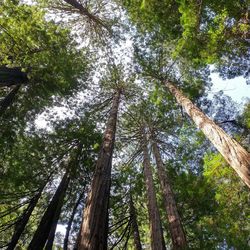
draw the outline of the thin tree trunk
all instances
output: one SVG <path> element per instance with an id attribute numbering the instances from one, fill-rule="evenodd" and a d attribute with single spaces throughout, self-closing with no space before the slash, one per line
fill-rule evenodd
<path id="1" fill-rule="evenodd" d="M 134 205 L 132 196 L 130 193 L 130 214 L 132 226 L 133 234 L 134 244 L 135 250 L 142 250 L 142 248 L 141 244 L 139 231 L 137 221 L 136 211 Z"/>
<path id="2" fill-rule="evenodd" d="M 155 141 L 152 142 L 152 143 L 154 155 L 155 156 L 158 173 L 159 178 L 163 195 L 164 201 L 168 219 L 170 232 L 172 240 L 173 248 L 175 250 L 183 249 L 187 248 L 187 245 L 185 233 L 182 226 L 181 219 L 178 212 L 174 196 L 169 179 L 164 169 L 164 167 L 159 150 L 159 149 Z"/>
<path id="3" fill-rule="evenodd" d="M 55 219 L 54 217 L 53 221 L 49 234 L 46 244 L 44 249 L 47 250 L 52 250 L 54 240 L 55 236 L 55 234 L 57 226 L 58 221 L 60 216 L 61 208 L 60 206 L 60 211 L 58 212 L 59 209 L 57 209 L 57 213 Z"/>
<path id="4" fill-rule="evenodd" d="M 108 31 L 111 32 L 110 28 L 99 18 L 89 12 L 87 8 L 85 8 L 82 4 L 75 0 L 64 0 L 65 2 L 69 4 L 80 11 L 78 12 L 83 15 L 84 16 L 85 16 L 90 20 L 100 26 L 104 28 Z"/>
<path id="5" fill-rule="evenodd" d="M 63 204 L 63 199 L 65 195 L 70 179 L 69 174 L 70 173 L 66 172 L 63 177 L 51 201 L 43 216 L 31 242 L 28 247 L 28 250 L 42 250 L 48 238 L 49 234 L 54 222 L 58 212 L 61 208 Z M 57 208 L 60 207 L 60 209 Z"/>
<path id="6" fill-rule="evenodd" d="M 6 110 L 13 102 L 21 86 L 22 85 L 18 85 L 14 87 L 7 95 L 4 99 L 0 101 L 0 116 L 4 115 L 3 114 Z"/>
<path id="7" fill-rule="evenodd" d="M 67 187 L 64 192 L 63 194 L 62 192 L 60 199 L 57 204 L 56 211 L 53 220 L 52 224 L 47 241 L 46 243 L 45 250 L 52 250 L 54 240 L 55 236 L 55 234 L 58 222 L 61 212 L 66 191 Z"/>
<path id="8" fill-rule="evenodd" d="M 113 102 L 110 115 L 108 120 L 106 129 L 104 135 L 103 141 L 96 165 L 95 171 L 92 182 L 90 191 L 89 192 L 85 210 L 84 209 L 83 221 L 82 226 L 80 231 L 79 240 L 78 250 L 102 250 L 107 249 L 108 225 L 108 208 L 110 191 L 111 175 L 112 158 L 115 139 L 116 127 L 119 104 L 120 102 L 121 90 L 118 90 L 115 94 L 113 98 Z"/>
<path id="9" fill-rule="evenodd" d="M 210 119 L 198 108 L 186 97 L 184 96 L 182 92 L 175 87 L 172 83 L 166 82 L 165 84 L 169 90 L 175 97 L 178 103 L 185 109 L 187 113 L 193 120 L 199 129 L 201 129 L 206 136 L 223 156 L 228 163 L 230 164 L 246 185 L 250 188 L 250 154 L 237 142 L 225 133 L 225 131 L 217 125 Z"/>
<path id="10" fill-rule="evenodd" d="M 147 203 L 149 215 L 150 228 L 151 238 L 151 249 L 154 250 L 165 250 L 165 244 L 163 236 L 163 232 L 160 217 L 159 210 L 157 204 L 156 196 L 154 188 L 152 171 L 151 168 L 150 163 L 150 159 L 147 146 L 147 140 L 145 132 L 145 128 L 143 128 L 142 131 L 142 140 L 143 158 L 144 176 L 146 188 L 147 198 Z"/>
<path id="11" fill-rule="evenodd" d="M 45 185 L 44 185 L 40 190 L 31 200 L 28 207 L 27 208 L 23 214 L 21 218 L 20 222 L 18 222 L 14 233 L 10 242 L 6 250 L 14 250 L 18 242 L 18 241 L 24 230 L 34 209 L 36 206 L 38 201 L 41 196 L 43 189 Z"/>
<path id="12" fill-rule="evenodd" d="M 21 68 L 16 67 L 14 68 L 10 68 L 3 66 L 1 66 L 0 69 L 0 87 L 16 85 L 24 84 L 28 82 L 28 79 L 27 74 L 21 71 Z"/>
<path id="13" fill-rule="evenodd" d="M 64 250 L 68 250 L 68 241 L 71 228 L 75 215 L 76 212 L 78 207 L 81 202 L 81 200 L 82 200 L 85 193 L 85 190 L 83 190 L 81 194 L 79 196 L 74 206 L 70 217 L 67 225 L 66 232 L 64 240 L 64 244 L 63 248 Z"/>

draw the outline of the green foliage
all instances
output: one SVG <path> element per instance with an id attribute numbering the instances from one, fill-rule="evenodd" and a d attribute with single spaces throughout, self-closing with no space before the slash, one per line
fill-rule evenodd
<path id="1" fill-rule="evenodd" d="M 190 249 L 249 249 L 249 192 L 220 154 L 214 152 L 204 135 L 191 125 L 185 113 L 176 103 L 173 97 L 164 87 L 164 80 L 170 80 L 203 109 L 207 108 L 209 114 L 247 147 L 250 127 L 250 104 L 246 105 L 242 116 L 234 116 L 234 127 L 222 122 L 238 112 L 231 101 L 218 95 L 212 101 L 204 99 L 205 89 L 210 86 L 209 65 L 213 64 L 223 77 L 247 76 L 248 60 L 247 42 L 248 20 L 246 1 L 216 0 L 172 0 L 80 1 L 94 15 L 98 16 L 109 26 L 116 22 L 117 11 L 120 18 L 114 31 L 118 33 L 125 27 L 127 33 L 121 35 L 125 40 L 115 45 L 120 34 L 109 39 L 103 43 L 96 39 L 95 34 L 106 40 L 108 31 L 85 16 L 80 15 L 78 11 L 63 1 L 35 1 L 43 4 L 28 5 L 20 1 L 0 0 L 0 66 L 19 67 L 28 75 L 29 82 L 20 88 L 12 104 L 1 117 L 0 124 L 0 247 L 9 242 L 17 223 L 33 197 L 45 185 L 40 199 L 19 242 L 17 249 L 26 249 L 65 169 L 70 170 L 71 181 L 65 197 L 59 224 L 67 224 L 80 193 L 89 188 L 94 171 L 94 165 L 102 140 L 102 130 L 109 112 L 114 92 L 122 88 L 112 173 L 112 179 L 109 215 L 109 247 L 128 249 L 134 248 L 129 210 L 131 195 L 137 212 L 137 219 L 143 248 L 148 249 L 150 245 L 150 226 L 148 222 L 147 200 L 143 176 L 140 129 L 145 125 L 154 178 L 154 183 L 167 245 L 171 248 L 171 242 L 166 213 L 151 147 L 151 141 L 155 134 L 181 217 Z M 74 245 L 79 231 L 86 194 L 84 194 L 75 215 L 70 238 L 70 248 Z M 39 129 L 34 125 L 38 114 L 44 114 L 49 125 L 46 129 Z M 53 108 L 67 107 L 67 114 L 63 118 L 53 113 Z M 57 233 L 54 248 L 61 249 L 63 240 L 61 234 Z M 2 99 L 8 94 L 11 88 L 2 86 L 0 93 Z M 127 57 L 133 49 L 134 54 L 131 61 Z M 82 49 L 88 43 L 90 50 Z M 126 11 L 119 12 L 122 5 Z M 107 9 L 113 12 L 107 14 Z"/>
<path id="2" fill-rule="evenodd" d="M 83 184 L 87 185 L 93 172 L 93 166 L 101 139 L 101 135 L 97 130 L 92 120 L 87 118 L 80 120 L 62 121 L 64 122 L 54 124 L 54 130 L 50 134 L 46 131 L 41 131 L 38 133 L 31 133 L 16 139 L 11 151 L 6 154 L 1 156 L 0 165 L 4 167 L 1 174 L 0 193 L 1 204 L 0 209 L 0 225 L 3 229 L 10 222 L 14 219 L 14 224 L 5 231 L 0 231 L 1 246 L 10 240 L 14 230 L 16 220 L 20 219 L 21 214 L 27 207 L 30 200 L 41 186 L 47 183 L 47 188 L 44 192 L 28 225 L 21 239 L 20 244 L 28 245 L 27 239 L 31 239 L 41 215 L 46 207 L 50 198 L 53 194 L 55 187 L 53 182 L 58 181 L 65 170 L 70 168 L 71 178 L 71 187 L 66 200 L 69 204 L 66 208 L 71 209 L 74 204 L 71 203 L 77 195 L 79 189 L 83 188 Z M 7 212 L 6 216 L 1 217 L 2 213 L 3 215 Z M 67 157 L 71 159 L 67 162 Z M 68 164 L 63 163 L 68 162 Z"/>
<path id="3" fill-rule="evenodd" d="M 215 193 L 215 198 L 217 205 L 215 214 L 206 218 L 205 222 L 209 230 L 213 232 L 221 243 L 225 240 L 227 244 L 228 248 L 233 247 L 237 249 L 249 249 L 248 240 L 249 232 L 250 228 L 249 217 L 250 212 L 249 207 L 250 198 L 249 191 L 245 185 L 241 182 L 240 182 L 238 177 L 232 168 L 228 165 L 220 154 L 207 154 L 204 159 L 205 165 L 204 172 L 204 176 L 212 186 Z"/>
<path id="4" fill-rule="evenodd" d="M 202 67 L 207 64 L 216 64 L 218 70 L 227 77 L 232 77 L 240 75 L 245 75 L 247 71 L 245 64 L 249 63 L 248 47 L 246 39 L 247 21 L 247 6 L 246 1 L 208 1 L 180 0 L 176 1 L 166 0 L 162 1 L 156 0 L 143 1 L 141 9 L 139 0 L 130 1 L 125 1 L 124 5 L 128 12 L 131 19 L 143 33 L 150 34 L 156 40 L 159 35 L 166 41 L 171 43 L 174 48 L 171 55 L 172 58 L 180 60 L 181 57 L 185 58 L 196 67 Z M 222 67 L 226 65 L 227 68 L 235 68 L 227 73 Z M 242 67 L 242 62 L 239 61 L 239 57 L 244 58 L 244 67 Z M 226 60 L 230 57 L 230 61 Z"/>
<path id="5" fill-rule="evenodd" d="M 0 43 L 0 54 L 1 62 L 9 67 L 21 67 L 23 71 L 28 72 L 29 81 L 28 85 L 22 88 L 18 95 L 22 97 L 25 96 L 22 101 L 19 96 L 19 101 L 25 110 L 31 99 L 33 102 L 33 110 L 38 109 L 42 106 L 48 105 L 51 96 L 56 94 L 63 95 L 70 94 L 78 88 L 85 86 L 78 82 L 79 77 L 86 80 L 86 60 L 83 52 L 77 49 L 68 30 L 61 28 L 52 21 L 46 20 L 44 11 L 35 6 L 31 6 L 24 4 L 17 4 L 12 1 L 6 1 L 0 8 L 0 28 L 1 32 Z"/>

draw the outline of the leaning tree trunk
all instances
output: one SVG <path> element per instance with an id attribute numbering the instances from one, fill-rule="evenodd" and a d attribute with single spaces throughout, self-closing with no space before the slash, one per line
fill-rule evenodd
<path id="1" fill-rule="evenodd" d="M 187 248 L 187 245 L 185 233 L 183 229 L 180 216 L 178 212 L 174 196 L 169 179 L 164 169 L 164 167 L 159 150 L 159 149 L 155 141 L 153 141 L 152 144 L 157 167 L 158 173 L 159 178 L 163 195 L 165 207 L 167 213 L 170 233 L 171 235 L 173 247 L 174 250 L 184 249 Z"/>
<path id="2" fill-rule="evenodd" d="M 70 173 L 66 172 L 63 177 L 51 201 L 43 216 L 37 229 L 34 235 L 32 240 L 27 249 L 30 250 L 42 250 L 48 238 L 54 222 L 58 215 L 58 211 L 60 213 L 61 208 L 63 204 L 63 200 L 70 180 L 69 174 Z"/>
<path id="3" fill-rule="evenodd" d="M 82 200 L 85 193 L 85 190 L 83 190 L 81 194 L 79 196 L 74 206 L 70 217 L 67 225 L 66 232 L 64 240 L 64 243 L 63 250 L 68 250 L 68 244 L 69 236 L 72 224 L 78 207 L 81 202 L 81 200 Z"/>
<path id="4" fill-rule="evenodd" d="M 53 244 L 55 236 L 57 224 L 60 216 L 61 208 L 60 206 L 60 209 L 57 208 L 56 216 L 54 217 L 53 221 L 48 237 L 46 244 L 44 249 L 47 250 L 52 250 L 53 246 Z"/>
<path id="5" fill-rule="evenodd" d="M 21 86 L 22 85 L 18 85 L 14 87 L 7 95 L 4 99 L 0 101 L 0 116 L 2 116 L 6 110 L 13 102 Z"/>
<path id="6" fill-rule="evenodd" d="M 20 222 L 18 222 L 11 240 L 6 250 L 14 250 L 18 242 L 18 241 L 24 230 L 34 209 L 36 207 L 37 203 L 40 198 L 45 185 L 43 185 L 42 188 L 40 188 L 39 192 L 32 198 L 27 208 L 24 212 L 20 220 Z"/>
<path id="7" fill-rule="evenodd" d="M 131 193 L 130 195 L 130 215 L 132 226 L 133 234 L 134 244 L 135 250 L 142 250 L 141 242 L 140 237 L 137 221 L 136 211 L 134 205 L 133 199 Z"/>
<path id="8" fill-rule="evenodd" d="M 22 84 L 26 84 L 28 81 L 28 79 L 27 74 L 21 71 L 21 68 L 17 67 L 13 68 L 9 68 L 4 66 L 1 66 L 0 69 L 0 87 L 16 85 Z"/>
<path id="9" fill-rule="evenodd" d="M 163 236 L 163 232 L 160 217 L 159 210 L 157 205 L 156 194 L 154 189 L 153 178 L 152 172 L 150 164 L 150 159 L 147 146 L 147 140 L 145 132 L 145 128 L 143 128 L 142 131 L 142 140 L 143 158 L 144 176 L 146 188 L 147 198 L 147 203 L 149 215 L 150 228 L 151 240 L 151 249 L 154 250 L 165 250 L 165 244 Z"/>
<path id="10" fill-rule="evenodd" d="M 193 120 L 200 130 L 201 129 L 206 136 L 223 156 L 226 160 L 233 168 L 247 186 L 250 188 L 250 154 L 237 142 L 225 133 L 225 131 L 217 125 L 210 119 L 198 108 L 186 97 L 184 96 L 182 92 L 178 89 L 170 82 L 166 82 L 165 84 L 169 90 L 175 97 L 178 103 L 185 109 L 187 113 Z"/>
<path id="11" fill-rule="evenodd" d="M 47 241 L 46 243 L 45 250 L 52 250 L 57 226 L 63 204 L 64 199 L 66 191 L 66 188 L 64 192 L 61 196 L 60 199 L 57 204 L 56 211 L 53 220 L 52 224 Z"/>
<path id="12" fill-rule="evenodd" d="M 111 175 L 112 158 L 115 139 L 116 127 L 119 104 L 120 102 L 121 90 L 118 90 L 115 94 L 113 98 L 113 102 L 110 115 L 108 120 L 106 129 L 104 135 L 103 141 L 96 165 L 95 171 L 92 182 L 90 191 L 89 192 L 83 217 L 83 220 L 80 232 L 79 239 L 78 250 L 100 250 L 107 249 L 108 225 L 108 208 L 110 191 Z"/>

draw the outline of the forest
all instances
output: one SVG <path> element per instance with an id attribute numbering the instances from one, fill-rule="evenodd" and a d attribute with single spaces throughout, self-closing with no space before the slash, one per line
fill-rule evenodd
<path id="1" fill-rule="evenodd" d="M 250 6 L 248 0 L 0 0 L 0 250 L 123 250 L 250 250 L 250 27 L 249 14 Z M 224 82 L 239 99 L 233 98 L 219 83 Z M 245 90 L 239 93 L 240 86 Z"/>

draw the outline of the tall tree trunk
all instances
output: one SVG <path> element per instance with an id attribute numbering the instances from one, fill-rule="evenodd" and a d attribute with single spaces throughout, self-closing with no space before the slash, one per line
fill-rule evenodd
<path id="1" fill-rule="evenodd" d="M 54 240 L 57 226 L 63 204 L 64 199 L 67 187 L 62 195 L 61 193 L 61 196 L 59 201 L 58 201 L 55 214 L 53 220 L 52 224 L 47 241 L 46 243 L 45 250 L 52 250 Z"/>
<path id="2" fill-rule="evenodd" d="M 35 208 L 45 186 L 45 184 L 39 191 L 31 200 L 27 208 L 24 212 L 20 220 L 20 222 L 18 222 L 11 240 L 6 250 L 14 250 L 18 242 L 18 241 L 24 230 L 34 209 Z"/>
<path id="3" fill-rule="evenodd" d="M 9 68 L 4 66 L 1 66 L 0 69 L 0 87 L 16 85 L 24 84 L 28 83 L 28 79 L 27 74 L 21 71 L 21 68 L 17 67 L 13 68 Z"/>
<path id="4" fill-rule="evenodd" d="M 142 250 L 142 248 L 141 244 L 139 231 L 137 221 L 136 211 L 134 205 L 132 196 L 130 193 L 130 214 L 132 225 L 133 234 L 134 244 L 135 250 Z"/>
<path id="5" fill-rule="evenodd" d="M 116 92 L 114 96 L 110 115 L 108 120 L 106 129 L 104 135 L 103 141 L 96 165 L 95 171 L 92 182 L 85 208 L 83 217 L 83 221 L 80 232 L 78 250 L 102 250 L 107 249 L 108 225 L 108 208 L 110 191 L 111 175 L 112 158 L 115 139 L 116 127 L 118 111 L 120 100 L 121 93 L 121 89 Z"/>
<path id="6" fill-rule="evenodd" d="M 152 143 L 154 155 L 156 160 L 157 167 L 158 173 L 159 178 L 163 195 L 165 207 L 167 213 L 170 232 L 172 240 L 173 248 L 175 250 L 183 249 L 187 248 L 187 245 L 185 233 L 182 226 L 181 219 L 178 212 L 174 196 L 169 179 L 164 169 L 164 167 L 159 150 L 158 146 L 154 140 Z"/>
<path id="7" fill-rule="evenodd" d="M 70 173 L 66 172 L 63 177 L 51 201 L 43 216 L 31 242 L 28 247 L 28 250 L 42 250 L 48 238 L 50 232 L 53 226 L 53 222 L 54 222 L 58 215 L 58 211 L 60 211 L 63 204 L 63 200 L 70 180 L 69 174 Z"/>
<path id="8" fill-rule="evenodd" d="M 81 194 L 79 196 L 74 206 L 70 217 L 67 225 L 66 232 L 64 240 L 64 244 L 63 248 L 64 250 L 68 250 L 68 241 L 71 228 L 75 215 L 76 212 L 78 207 L 81 202 L 81 200 L 82 200 L 85 193 L 85 190 L 83 190 Z"/>
<path id="9" fill-rule="evenodd" d="M 49 232 L 48 238 L 44 249 L 47 250 L 52 250 L 56 230 L 58 221 L 60 216 L 61 211 L 61 207 L 60 206 L 60 211 L 58 211 L 59 209 L 57 208 L 56 216 L 54 217 L 53 222 L 51 228 Z"/>
<path id="10" fill-rule="evenodd" d="M 156 196 L 154 188 L 152 171 L 151 168 L 150 163 L 150 159 L 147 146 L 147 140 L 145 132 L 145 128 L 142 128 L 142 140 L 143 158 L 144 176 L 146 188 L 147 198 L 147 203 L 149 215 L 150 228 L 151 238 L 151 249 L 154 250 L 165 250 L 165 244 L 163 236 L 163 232 L 160 217 L 159 210 L 157 204 Z"/>
<path id="11" fill-rule="evenodd" d="M 88 9 L 86 8 L 80 3 L 76 0 L 64 0 L 64 1 L 72 6 L 77 9 L 78 9 L 80 14 L 87 17 L 89 20 L 104 28 L 110 32 L 111 32 L 110 28 L 99 18 L 96 16 L 90 13 Z"/>
<path id="12" fill-rule="evenodd" d="M 14 87 L 7 95 L 4 99 L 0 101 L 0 116 L 4 115 L 3 114 L 6 110 L 13 102 L 21 86 L 22 85 L 18 85 Z"/>
<path id="13" fill-rule="evenodd" d="M 178 89 L 170 82 L 166 82 L 165 84 L 169 90 L 175 97 L 178 103 L 185 109 L 187 113 L 193 120 L 199 129 L 201 129 L 206 136 L 223 156 L 226 160 L 233 168 L 247 186 L 250 188 L 250 154 L 237 142 L 225 133 L 225 131 L 217 125 L 210 119 L 198 108 L 186 97 L 184 96 L 182 92 Z"/>

